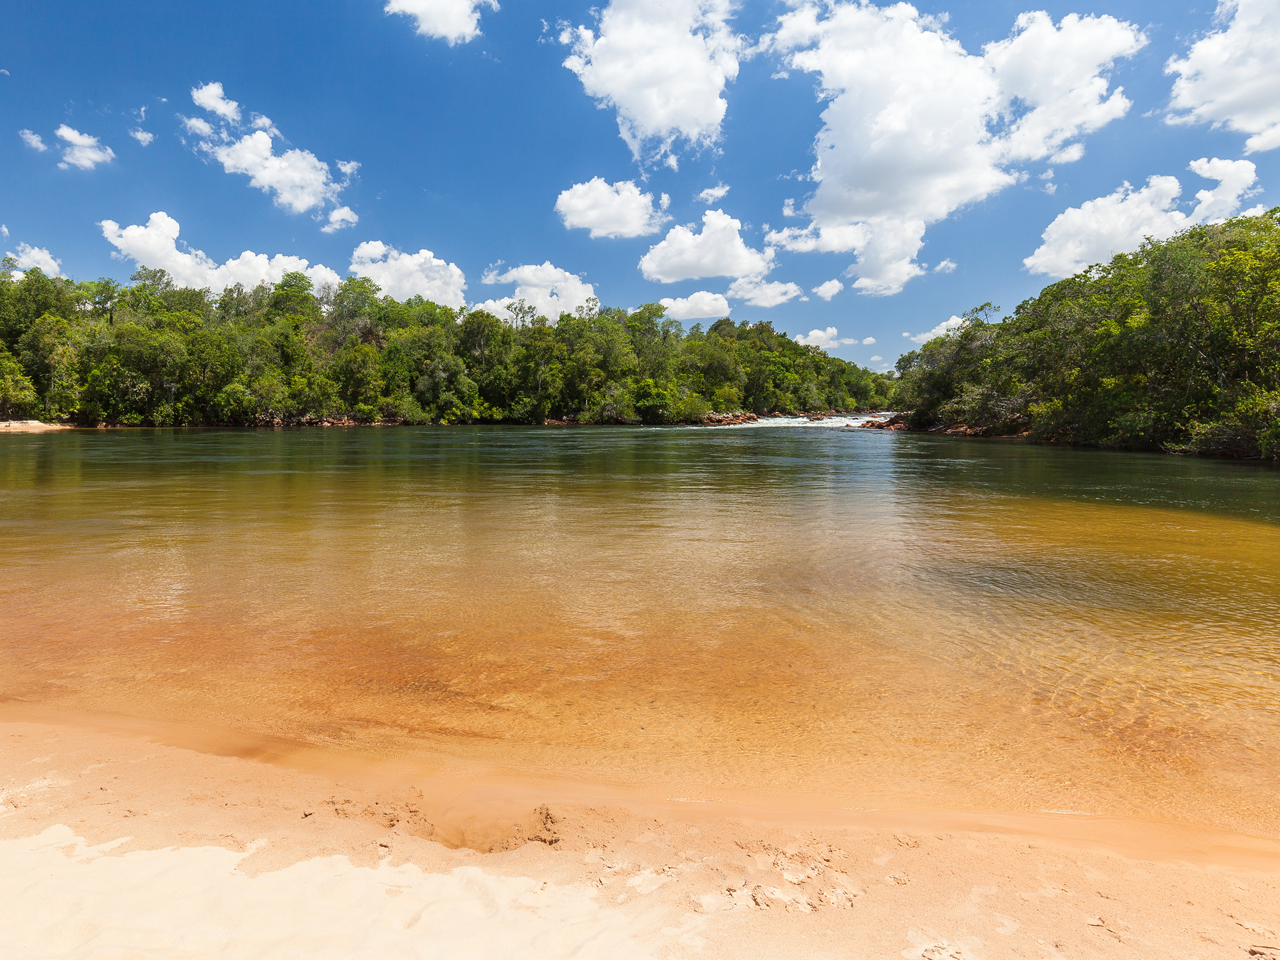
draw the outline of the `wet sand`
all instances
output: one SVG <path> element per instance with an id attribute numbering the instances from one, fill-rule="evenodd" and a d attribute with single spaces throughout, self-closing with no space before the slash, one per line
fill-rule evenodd
<path id="1" fill-rule="evenodd" d="M 357 770 L 319 772 L 167 745 L 137 732 L 15 720 L 11 709 L 0 722 L 0 923 L 13 956 L 196 956 L 220 950 L 231 956 L 703 957 L 938 958 L 1280 957 L 1276 904 L 1280 902 L 1280 843 L 1173 826 L 1075 817 L 872 813 L 805 817 L 686 801 L 657 802 L 539 782 L 516 783 L 493 772 L 452 781 L 398 780 Z"/>

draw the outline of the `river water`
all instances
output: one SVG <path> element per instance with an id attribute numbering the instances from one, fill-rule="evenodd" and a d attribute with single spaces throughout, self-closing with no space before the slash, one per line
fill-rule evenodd
<path id="1" fill-rule="evenodd" d="M 1280 473 L 1262 466 L 860 430 L 817 424 L 729 429 L 377 428 L 264 431 L 76 431 L 0 437 L 0 698 L 9 714 L 24 708 L 218 731 L 433 772 L 469 764 L 682 797 L 823 810 L 1065 811 L 1198 824 L 1280 838 Z"/>

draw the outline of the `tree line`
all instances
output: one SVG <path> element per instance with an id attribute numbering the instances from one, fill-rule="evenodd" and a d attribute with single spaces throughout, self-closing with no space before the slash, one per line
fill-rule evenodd
<path id="1" fill-rule="evenodd" d="M 900 358 L 897 364 L 901 405 L 912 410 L 909 425 L 923 429 L 962 425 L 972 432 L 1092 446 L 1273 460 L 1280 459 L 1280 206 L 1263 215 L 1194 227 L 1166 241 L 1147 240 L 1140 248 L 1046 287 L 998 323 L 990 303 L 966 313 L 964 325 Z"/>
<path id="2" fill-rule="evenodd" d="M 870 371 L 795 342 L 767 322 L 736 324 L 728 318 L 686 330 L 657 303 L 631 311 L 590 303 L 551 321 L 520 300 L 509 303 L 510 321 L 481 310 L 452 309 L 417 297 L 398 302 L 365 277 L 317 290 L 303 273 L 289 273 L 274 285 L 232 286 L 215 296 L 209 290 L 177 287 L 165 271 L 140 267 L 126 286 L 105 278 L 90 283 L 50 277 L 35 269 L 16 275 L 16 263 L 7 257 L 0 269 L 0 419 L 36 418 L 67 423 L 165 426 L 300 423 L 333 416 L 364 422 L 500 422 L 663 423 L 700 422 L 711 412 L 792 412 L 885 408 L 893 397 L 894 377 Z"/>

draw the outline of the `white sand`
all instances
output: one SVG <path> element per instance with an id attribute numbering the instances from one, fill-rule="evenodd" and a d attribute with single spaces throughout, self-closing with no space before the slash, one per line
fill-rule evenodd
<path id="1" fill-rule="evenodd" d="M 586 886 L 558 886 L 529 878 L 495 876 L 476 867 L 459 867 L 448 873 L 425 873 L 413 864 L 358 867 L 341 855 L 308 860 L 250 877 L 237 868 L 257 847 L 240 854 L 217 846 L 164 848 L 106 856 L 123 841 L 91 846 L 62 824 L 31 838 L 0 841 L 0 930 L 5 931 L 0 952 L 7 957 L 113 957 L 356 958 L 606 958 L 624 960 L 649 955 L 634 943 L 622 912 L 601 907 Z"/>

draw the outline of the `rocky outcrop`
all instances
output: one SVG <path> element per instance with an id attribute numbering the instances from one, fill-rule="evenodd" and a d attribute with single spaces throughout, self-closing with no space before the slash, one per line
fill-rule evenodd
<path id="1" fill-rule="evenodd" d="M 905 415 L 901 414 L 896 414 L 884 420 L 879 420 L 871 419 L 862 423 L 861 427 L 865 429 L 874 429 L 900 431 L 904 431 L 909 429 Z"/>
<path id="2" fill-rule="evenodd" d="M 706 415 L 702 421 L 702 425 L 717 426 L 738 425 L 755 422 L 760 419 L 756 414 L 743 412 L 722 414 L 713 412 Z"/>

